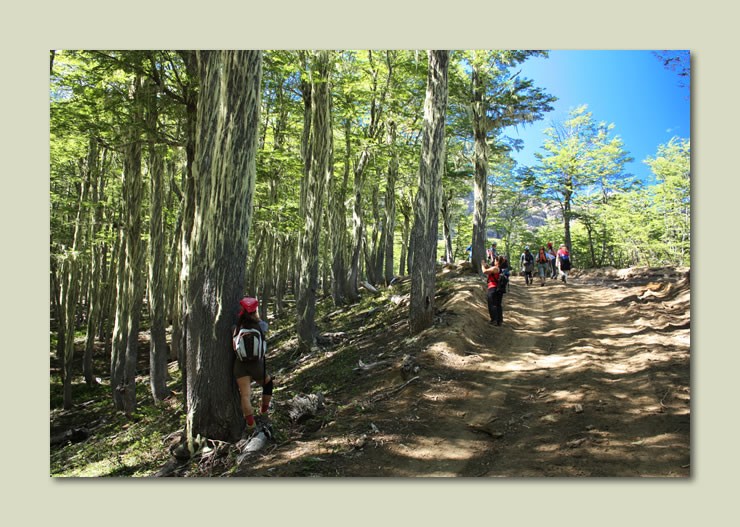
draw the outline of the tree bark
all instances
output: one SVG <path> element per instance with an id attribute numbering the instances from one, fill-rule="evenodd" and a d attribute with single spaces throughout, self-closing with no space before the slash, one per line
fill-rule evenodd
<path id="1" fill-rule="evenodd" d="M 350 270 L 348 280 L 349 292 L 348 290 L 350 302 L 356 302 L 359 298 L 360 258 L 362 252 L 364 236 L 364 226 L 362 210 L 362 192 L 364 177 L 364 171 L 370 157 L 367 147 L 361 154 L 357 164 L 354 169 L 354 188 L 353 223 L 353 245 Z"/>
<path id="2" fill-rule="evenodd" d="M 385 210 L 386 214 L 385 225 L 385 257 L 384 280 L 386 286 L 391 282 L 394 276 L 394 247 L 395 237 L 396 215 L 395 185 L 398 178 L 399 163 L 397 150 L 395 146 L 396 138 L 396 123 L 391 120 L 388 124 L 388 143 L 391 149 L 391 157 L 388 164 L 388 171 L 386 183 L 385 202 Z"/>
<path id="3" fill-rule="evenodd" d="M 419 187 L 416 198 L 414 223 L 411 236 L 412 251 L 411 272 L 411 290 L 409 311 L 410 331 L 415 334 L 433 325 L 435 284 L 436 247 L 438 235 L 439 198 L 445 149 L 444 130 L 448 88 L 447 77 L 449 57 L 449 52 L 445 50 L 428 51 L 429 65 L 424 113 L 423 135 L 419 173 Z"/>
<path id="4" fill-rule="evenodd" d="M 237 439 L 243 427 L 237 387 L 233 380 L 232 368 L 234 357 L 230 343 L 231 327 L 236 321 L 236 307 L 244 285 L 247 244 L 252 217 L 260 104 L 261 70 L 262 56 L 260 51 L 197 51 L 200 91 L 197 114 L 195 159 L 193 164 L 195 212 L 189 255 L 186 264 L 189 270 L 186 293 L 186 318 L 184 322 L 186 350 L 186 436 L 190 443 L 200 436 L 229 442 Z"/>
<path id="5" fill-rule="evenodd" d="M 445 192 L 443 188 L 442 197 L 442 204 L 441 209 L 443 228 L 443 235 L 445 242 L 445 262 L 452 263 L 453 259 L 452 232 L 451 234 L 451 207 L 452 197 L 451 193 Z"/>
<path id="6" fill-rule="evenodd" d="M 347 253 L 346 210 L 345 202 L 348 185 L 350 168 L 349 163 L 350 156 L 349 151 L 349 140 L 346 141 L 345 163 L 341 185 L 334 182 L 332 191 L 330 193 L 330 200 L 332 204 L 330 208 L 331 225 L 332 281 L 332 297 L 335 306 L 345 305 L 348 293 L 346 254 Z"/>
<path id="7" fill-rule="evenodd" d="M 71 248 L 65 256 L 63 271 L 62 306 L 65 341 L 64 345 L 63 376 L 63 407 L 68 410 L 72 405 L 72 364 L 75 349 L 74 343 L 76 324 L 76 315 L 80 284 L 82 258 L 80 258 L 84 238 L 85 208 L 89 186 L 89 167 L 84 163 L 80 161 L 80 169 L 82 176 L 82 191 L 79 196 Z"/>
<path id="8" fill-rule="evenodd" d="M 89 285 L 88 296 L 89 300 L 86 339 L 83 360 L 83 375 L 88 386 L 93 386 L 97 384 L 93 370 L 93 356 L 95 339 L 98 332 L 102 312 L 101 305 L 103 298 L 104 283 L 102 279 L 103 275 L 102 243 L 96 239 L 102 223 L 102 193 L 104 176 L 98 159 L 97 144 L 97 137 L 90 137 L 89 155 L 91 202 L 93 212 L 89 227 L 90 253 L 90 265 L 91 279 Z"/>
<path id="9" fill-rule="evenodd" d="M 403 218 L 402 231 L 401 235 L 402 239 L 401 252 L 399 266 L 399 276 L 405 276 L 408 268 L 410 272 L 410 244 L 411 222 L 412 208 L 410 204 L 410 198 L 404 197 L 399 202 L 399 209 Z"/>
<path id="10" fill-rule="evenodd" d="M 472 71 L 472 106 L 474 141 L 474 163 L 475 167 L 474 190 L 474 215 L 472 241 L 472 254 L 471 263 L 476 272 L 481 272 L 481 260 L 485 258 L 485 254 L 487 238 L 487 177 L 488 165 L 486 135 L 486 115 L 483 95 L 485 88 L 482 84 L 481 74 L 474 65 Z"/>
<path id="11" fill-rule="evenodd" d="M 140 78 L 135 78 L 132 88 L 132 114 L 127 144 L 125 148 L 122 189 L 122 198 L 124 210 L 121 249 L 119 256 L 119 271 L 116 316 L 111 362 L 112 366 L 111 379 L 114 407 L 130 415 L 136 410 L 136 372 L 138 353 L 138 339 L 139 325 L 144 288 L 143 272 L 144 262 L 144 250 L 141 237 L 142 231 L 142 222 L 141 213 L 144 190 L 141 166 L 142 145 L 139 131 L 143 121 L 139 107 L 140 91 Z"/>
<path id="12" fill-rule="evenodd" d="M 179 268 L 179 288 L 180 296 L 177 300 L 176 304 L 179 308 L 176 313 L 172 338 L 179 351 L 178 362 L 183 377 L 183 399 L 186 413 L 188 400 L 187 365 L 187 351 L 189 304 L 186 296 L 189 287 L 188 282 L 190 274 L 189 262 L 191 254 L 193 226 L 195 222 L 196 194 L 194 176 L 194 170 L 197 136 L 199 97 L 199 92 L 189 86 L 185 93 L 186 108 L 185 125 L 186 144 L 185 149 L 186 158 L 183 187 L 182 226 L 180 245 L 180 260 L 182 264 Z M 195 51 L 183 51 L 181 53 L 188 77 L 197 85 L 199 80 L 199 75 L 197 57 Z M 180 330 L 174 331 L 176 327 Z"/>
<path id="13" fill-rule="evenodd" d="M 169 395 L 166 383 L 168 374 L 168 353 L 166 339 L 166 318 L 165 286 L 167 282 L 165 263 L 165 244 L 163 214 L 164 192 L 164 162 L 162 150 L 156 143 L 158 113 L 156 88 L 153 83 L 146 84 L 147 107 L 147 126 L 150 181 L 149 270 L 148 277 L 149 307 L 151 324 L 150 333 L 150 388 L 154 402 L 158 403 Z"/>
<path id="14" fill-rule="evenodd" d="M 309 149 L 311 155 L 309 172 L 304 186 L 305 202 L 303 207 L 305 223 L 300 242 L 300 286 L 296 304 L 297 312 L 298 348 L 303 352 L 313 349 L 316 345 L 315 309 L 318 274 L 319 237 L 321 229 L 325 189 L 330 177 L 330 168 L 329 164 L 332 132 L 330 106 L 331 89 L 330 85 L 331 63 L 331 54 L 323 50 L 314 53 L 309 71 L 311 83 L 311 115 Z"/>

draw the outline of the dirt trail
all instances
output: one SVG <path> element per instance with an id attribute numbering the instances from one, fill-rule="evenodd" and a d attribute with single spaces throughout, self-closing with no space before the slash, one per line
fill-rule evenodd
<path id="1" fill-rule="evenodd" d="M 489 326 L 482 280 L 469 274 L 451 275 L 453 292 L 438 301 L 439 318 L 434 328 L 411 340 L 400 323 L 390 327 L 381 343 L 375 342 L 370 350 L 381 354 L 401 351 L 412 355 L 420 367 L 419 378 L 393 397 L 343 400 L 337 393 L 334 403 L 341 408 L 330 422 L 261 456 L 236 474 L 287 476 L 681 476 L 690 475 L 689 290 L 688 281 L 635 285 L 586 283 L 586 277 L 574 279 L 567 285 L 548 279 L 546 286 L 525 286 L 523 278 L 514 277 L 504 301 L 504 326 Z M 392 368 L 361 379 L 378 395 L 402 382 L 397 371 Z"/>

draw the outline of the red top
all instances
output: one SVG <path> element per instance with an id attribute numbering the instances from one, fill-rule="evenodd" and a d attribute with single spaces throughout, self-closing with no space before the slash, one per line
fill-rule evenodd
<path id="1" fill-rule="evenodd" d="M 498 273 L 491 273 L 486 276 L 488 276 L 487 281 L 487 288 L 489 289 L 498 287 L 497 286 L 498 278 L 500 274 L 500 272 Z"/>

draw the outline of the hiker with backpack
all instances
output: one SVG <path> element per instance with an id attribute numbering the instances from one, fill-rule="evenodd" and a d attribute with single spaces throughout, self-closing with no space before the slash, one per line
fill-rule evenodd
<path id="1" fill-rule="evenodd" d="M 487 259 L 489 264 L 493 264 L 496 260 L 498 256 L 496 249 L 497 243 L 493 242 L 490 247 L 487 251 Z"/>
<path id="2" fill-rule="evenodd" d="M 532 275 L 534 268 L 534 257 L 530 251 L 529 246 L 525 246 L 524 252 L 520 258 L 521 269 L 524 274 L 525 280 L 526 285 L 530 285 L 534 279 Z"/>
<path id="3" fill-rule="evenodd" d="M 501 326 L 503 322 L 503 313 L 502 300 L 508 284 L 508 279 L 504 273 L 500 269 L 498 261 L 495 261 L 490 268 L 484 259 L 481 263 L 482 272 L 487 275 L 487 305 L 490 319 L 489 324 L 494 325 Z"/>
<path id="4" fill-rule="evenodd" d="M 553 243 L 548 241 L 547 246 L 547 250 L 546 255 L 549 261 L 550 267 L 550 279 L 556 279 L 558 274 L 557 269 L 557 261 L 556 252 L 553 247 Z"/>
<path id="5" fill-rule="evenodd" d="M 569 252 L 567 247 L 562 243 L 557 253 L 557 265 L 559 272 L 560 279 L 567 285 L 567 272 L 572 268 Z"/>
<path id="6" fill-rule="evenodd" d="M 504 275 L 506 284 L 504 289 L 504 293 L 508 292 L 508 287 L 510 276 L 510 268 L 508 260 L 505 255 L 502 254 L 497 257 L 498 258 L 494 261 L 497 262 L 500 270 L 503 275 Z"/>
<path id="7" fill-rule="evenodd" d="M 539 249 L 538 254 L 536 260 L 541 286 L 545 286 L 546 277 L 546 273 L 549 273 L 550 266 L 545 248 L 542 245 Z"/>
<path id="8" fill-rule="evenodd" d="M 246 431 L 248 435 L 255 430 L 255 421 L 253 408 L 251 404 L 251 385 L 252 379 L 262 386 L 262 395 L 260 411 L 260 416 L 266 421 L 273 390 L 273 379 L 266 372 L 266 364 L 265 355 L 268 324 L 259 317 L 257 310 L 259 304 L 257 299 L 252 297 L 246 297 L 239 301 L 240 308 L 237 325 L 233 327 L 232 338 L 232 345 L 236 355 L 233 371 L 239 389 L 242 412 L 246 422 Z"/>

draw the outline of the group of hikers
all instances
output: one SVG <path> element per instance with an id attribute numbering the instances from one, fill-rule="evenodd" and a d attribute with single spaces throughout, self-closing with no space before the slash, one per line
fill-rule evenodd
<path id="1" fill-rule="evenodd" d="M 571 261 L 568 249 L 563 243 L 555 252 L 552 242 L 548 242 L 547 247 L 541 246 L 536 255 L 531 252 L 529 246 L 525 246 L 524 250 L 519 259 L 522 273 L 528 286 L 534 283 L 533 273 L 536 265 L 541 287 L 544 286 L 548 277 L 553 280 L 558 278 L 567 285 L 568 272 L 571 268 Z M 507 292 L 510 273 L 509 263 L 505 255 L 497 253 L 495 241 L 486 251 L 486 258 L 480 262 L 483 274 L 487 276 L 487 303 L 490 319 L 490 324 L 500 326 L 503 322 L 503 295 Z"/>
<path id="2" fill-rule="evenodd" d="M 554 250 L 552 242 L 548 242 L 547 247 L 541 246 L 538 251 L 537 256 L 530 252 L 529 246 L 525 246 L 524 251 L 520 257 L 520 261 L 522 272 L 525 278 L 525 284 L 530 285 L 534 283 L 533 273 L 536 265 L 541 287 L 545 285 L 547 277 L 554 279 L 560 278 L 563 282 L 567 284 L 567 280 L 568 272 L 571 268 L 569 251 L 565 245 L 561 244 L 557 251 Z"/>
<path id="3" fill-rule="evenodd" d="M 258 312 L 259 301 L 252 297 L 244 297 L 239 301 L 237 322 L 232 329 L 232 346 L 236 355 L 233 370 L 240 396 L 241 409 L 246 423 L 246 434 L 251 436 L 259 423 L 263 429 L 269 427 L 268 413 L 273 392 L 273 380 L 267 372 L 265 358 L 267 323 L 260 319 Z M 526 286 L 534 282 L 533 274 L 536 266 L 541 286 L 544 286 L 547 278 L 553 279 L 560 278 L 566 285 L 568 272 L 571 268 L 570 255 L 566 246 L 561 244 L 556 252 L 551 241 L 546 247 L 541 246 L 535 256 L 526 245 L 519 259 Z M 495 241 L 486 251 L 486 258 L 481 261 L 481 269 L 487 278 L 487 299 L 490 323 L 500 326 L 503 322 L 503 296 L 507 291 L 510 274 L 510 265 L 506 256 L 497 252 L 497 245 Z M 259 417 L 255 418 L 255 413 L 251 403 L 251 384 L 253 380 L 262 387 L 262 393 Z M 468 253 L 472 252 L 468 246 Z"/>

